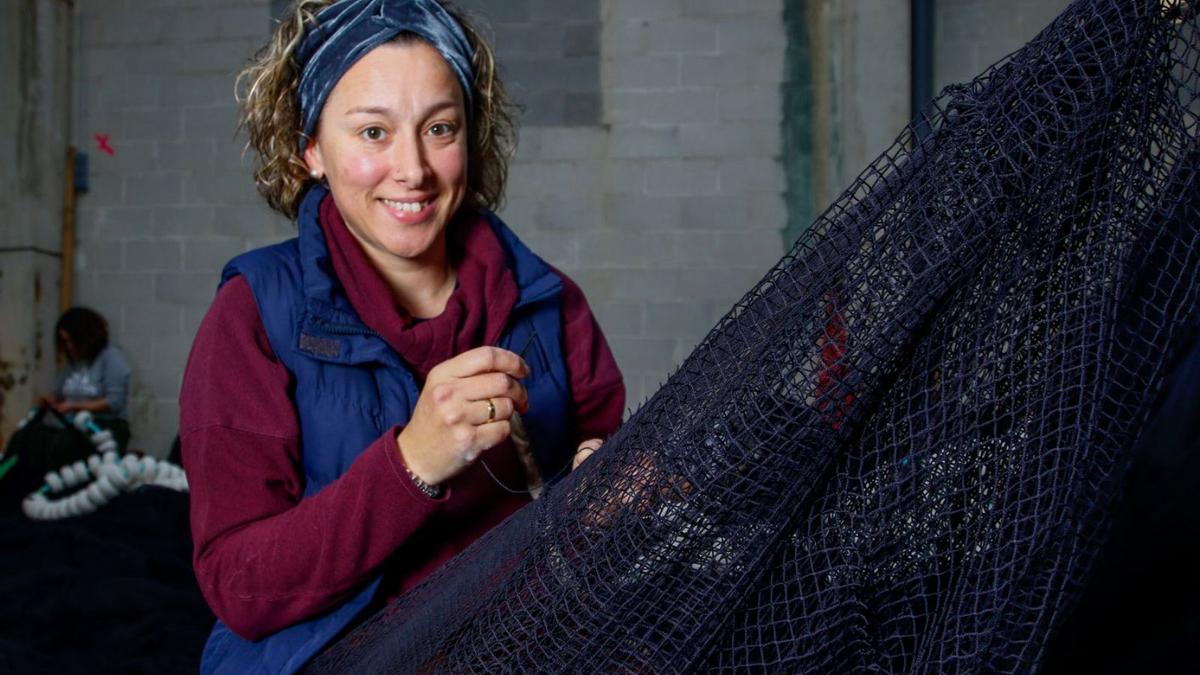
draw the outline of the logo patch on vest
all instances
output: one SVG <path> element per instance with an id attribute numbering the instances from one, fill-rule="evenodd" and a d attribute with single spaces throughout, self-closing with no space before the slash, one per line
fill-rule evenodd
<path id="1" fill-rule="evenodd" d="M 339 356 L 341 350 L 340 342 L 334 339 L 319 337 L 309 334 L 301 333 L 299 340 L 299 349 L 302 351 L 325 357 L 333 358 Z"/>

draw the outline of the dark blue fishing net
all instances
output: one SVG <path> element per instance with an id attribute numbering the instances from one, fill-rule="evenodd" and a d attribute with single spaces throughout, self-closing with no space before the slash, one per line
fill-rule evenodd
<path id="1" fill-rule="evenodd" d="M 311 665 L 319 672 L 661 672 L 739 670 L 930 672 L 1032 671 L 1079 592 L 1108 531 L 1134 447 L 1198 297 L 1200 262 L 1200 31 L 1197 0 L 1079 0 L 1031 43 L 968 84 L 948 88 L 929 110 L 929 134 L 919 139 L 910 129 L 859 177 L 606 446 L 580 469 L 328 650 Z"/>

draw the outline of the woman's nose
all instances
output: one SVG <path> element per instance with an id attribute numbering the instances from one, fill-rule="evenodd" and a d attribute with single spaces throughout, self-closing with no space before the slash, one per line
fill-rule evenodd
<path id="1" fill-rule="evenodd" d="M 392 179 L 414 188 L 422 186 L 428 173 L 428 166 L 423 147 L 418 141 L 405 139 L 398 139 L 394 144 L 392 155 Z"/>

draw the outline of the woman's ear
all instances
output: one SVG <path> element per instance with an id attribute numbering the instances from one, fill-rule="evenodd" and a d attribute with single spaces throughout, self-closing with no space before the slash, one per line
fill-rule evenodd
<path id="1" fill-rule="evenodd" d="M 306 146 L 304 152 L 304 160 L 309 169 L 311 177 L 316 180 L 321 180 L 324 176 L 326 172 L 324 167 L 323 158 L 314 138 Z"/>

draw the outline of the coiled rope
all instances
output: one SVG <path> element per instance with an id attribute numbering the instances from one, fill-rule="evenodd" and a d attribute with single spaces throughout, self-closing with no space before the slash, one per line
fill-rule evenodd
<path id="1" fill-rule="evenodd" d="M 99 428 L 87 411 L 80 411 L 72 420 L 75 427 L 87 434 L 98 451 L 84 460 L 78 461 L 46 474 L 44 486 L 29 495 L 22 503 L 22 509 L 29 518 L 36 520 L 54 520 L 92 513 L 120 494 L 133 491 L 145 485 L 153 485 L 181 491 L 188 491 L 187 480 L 182 468 L 169 462 L 132 454 L 118 455 L 117 445 L 110 432 Z M 71 490 L 75 491 L 59 499 L 52 496 Z"/>

